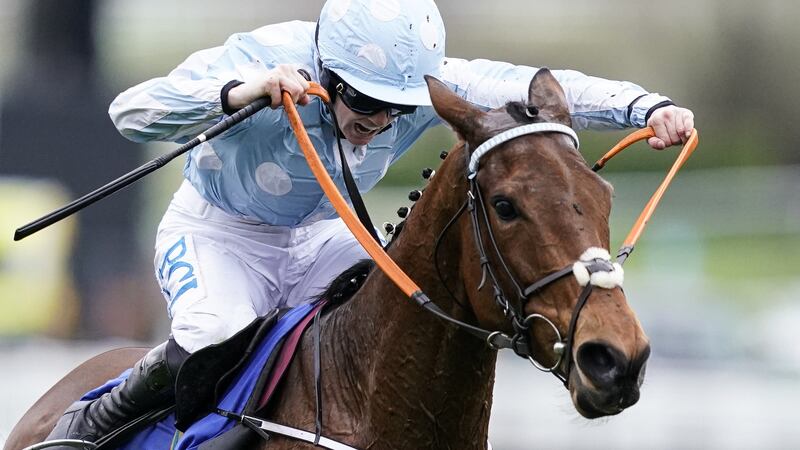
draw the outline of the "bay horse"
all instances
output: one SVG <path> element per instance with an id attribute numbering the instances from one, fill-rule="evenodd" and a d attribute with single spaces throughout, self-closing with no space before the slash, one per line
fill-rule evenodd
<path id="1" fill-rule="evenodd" d="M 637 401 L 650 349 L 648 339 L 619 286 L 594 290 L 578 305 L 583 289 L 573 276 L 559 277 L 527 296 L 504 295 L 570 266 L 590 247 L 608 248 L 612 187 L 589 168 L 570 137 L 560 132 L 543 132 L 514 137 L 483 156 L 475 178 L 479 191 L 475 199 L 467 174 L 470 151 L 500 133 L 529 123 L 572 125 L 563 90 L 547 68 L 540 70 L 531 81 L 527 102 L 513 102 L 486 113 L 452 92 L 438 80 L 427 79 L 435 111 L 454 129 L 460 139 L 419 199 L 389 251 L 391 257 L 415 280 L 441 310 L 461 322 L 510 335 L 523 333 L 531 361 L 562 378 L 576 410 L 588 419 L 617 414 Z M 379 271 L 373 271 L 350 300 L 321 317 L 321 349 L 322 435 L 361 449 L 483 449 L 487 444 L 497 350 L 490 344 L 427 312 L 409 300 Z M 47 435 L 64 409 L 76 398 L 130 367 L 148 349 L 126 349 L 108 352 L 91 359 L 62 379 L 26 413 L 9 436 L 5 449 L 16 450 L 40 441 Z M 281 387 L 270 404 L 267 419 L 304 430 L 315 429 L 313 333 L 306 333 Z M 256 448 L 284 449 L 312 447 L 306 443 L 276 435 Z M 516 323 L 509 310 L 519 311 L 536 324 Z M 567 336 L 568 345 L 562 358 L 558 353 L 561 336 Z M 475 208 L 482 212 L 471 216 L 463 210 Z M 498 305 L 498 298 L 510 299 Z"/>

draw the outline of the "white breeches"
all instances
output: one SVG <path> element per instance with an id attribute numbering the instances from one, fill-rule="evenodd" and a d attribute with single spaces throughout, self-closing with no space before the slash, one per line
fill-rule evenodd
<path id="1" fill-rule="evenodd" d="M 159 226 L 155 248 L 155 265 L 156 277 L 167 302 L 167 311 L 172 320 L 171 329 L 174 340 L 189 353 L 229 338 L 256 318 L 277 307 L 290 307 L 305 303 L 322 292 L 332 279 L 359 260 L 369 257 L 340 219 L 320 221 L 310 225 L 292 228 L 255 223 L 231 216 L 205 201 L 188 182 L 184 182 L 175 195 Z"/>

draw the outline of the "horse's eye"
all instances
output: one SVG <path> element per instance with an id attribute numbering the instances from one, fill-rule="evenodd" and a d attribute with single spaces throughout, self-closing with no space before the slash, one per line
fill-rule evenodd
<path id="1" fill-rule="evenodd" d="M 498 215 L 502 220 L 507 221 L 513 220 L 518 214 L 515 207 L 511 201 L 505 198 L 498 198 L 493 201 L 494 207 Z"/>

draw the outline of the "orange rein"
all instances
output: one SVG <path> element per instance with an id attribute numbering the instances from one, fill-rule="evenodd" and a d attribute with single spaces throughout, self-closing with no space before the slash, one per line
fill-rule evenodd
<path id="1" fill-rule="evenodd" d="M 699 141 L 697 129 L 693 129 L 689 138 L 684 145 L 680 153 L 665 178 L 650 199 L 637 219 L 631 230 L 627 236 L 623 244 L 623 248 L 628 247 L 632 250 L 656 208 L 667 188 L 678 171 L 695 150 Z M 627 136 L 596 162 L 592 169 L 596 171 L 600 169 L 612 158 L 626 148 L 639 141 L 656 136 L 652 127 L 647 127 L 636 131 Z"/>
<path id="2" fill-rule="evenodd" d="M 289 118 L 290 124 L 296 135 L 300 146 L 306 158 L 311 169 L 334 208 L 356 238 L 385 274 L 409 297 L 422 290 L 408 276 L 386 253 L 381 246 L 377 243 L 351 210 L 323 165 L 307 134 L 290 94 L 283 92 L 283 104 Z M 307 94 L 318 96 L 324 103 L 330 103 L 330 99 L 326 90 L 316 83 L 312 82 Z"/>
<path id="3" fill-rule="evenodd" d="M 389 257 L 381 246 L 377 243 L 352 211 L 327 172 L 310 140 L 290 94 L 282 92 L 283 107 L 287 112 L 290 124 L 297 137 L 300 146 L 314 175 L 336 211 L 356 238 L 380 268 L 407 296 L 412 297 L 422 291 L 416 283 Z M 690 137 L 664 180 L 644 208 L 624 242 L 621 254 L 629 255 L 667 188 L 678 171 L 695 149 L 698 143 L 697 129 L 693 129 Z M 596 171 L 603 167 L 607 161 L 635 142 L 655 136 L 654 131 L 650 126 L 632 133 L 626 137 L 599 160 L 592 169 Z M 326 104 L 330 104 L 330 98 L 326 90 L 316 83 L 312 82 L 307 94 L 317 96 Z"/>

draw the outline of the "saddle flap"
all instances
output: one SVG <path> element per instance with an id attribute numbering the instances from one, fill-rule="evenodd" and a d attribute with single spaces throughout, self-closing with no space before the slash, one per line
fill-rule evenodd
<path id="1" fill-rule="evenodd" d="M 221 386 L 230 381 L 231 377 L 247 359 L 250 353 L 276 322 L 279 310 L 274 310 L 265 316 L 257 318 L 246 327 L 230 338 L 218 344 L 211 345 L 192 353 L 180 367 L 176 382 L 176 428 L 183 431 L 196 420 L 214 410 L 217 402 L 217 392 L 222 391 Z"/>
<path id="2" fill-rule="evenodd" d="M 241 424 L 238 424 L 230 430 L 222 434 L 200 444 L 197 450 L 224 450 L 250 448 L 255 448 L 257 444 L 262 440 L 261 436 L 251 429 Z"/>

